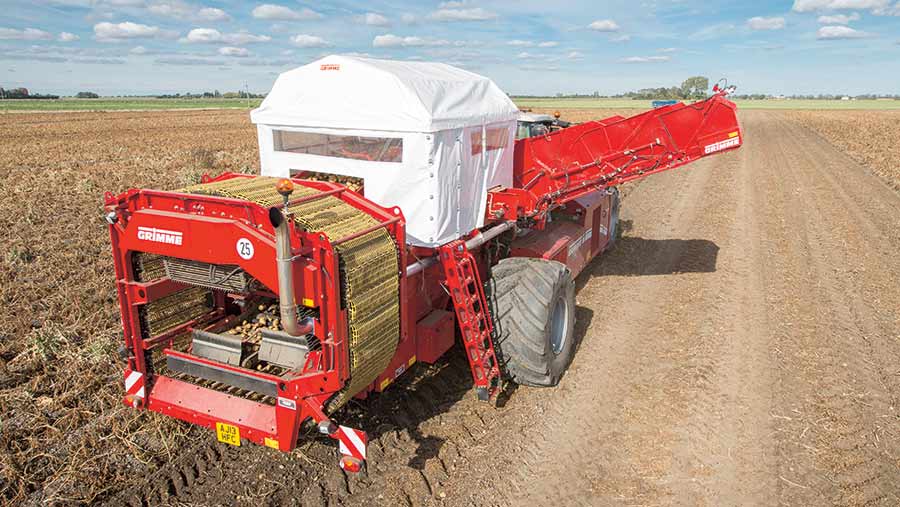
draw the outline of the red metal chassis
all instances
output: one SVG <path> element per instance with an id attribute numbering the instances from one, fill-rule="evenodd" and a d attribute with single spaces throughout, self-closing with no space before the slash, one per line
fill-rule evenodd
<path id="1" fill-rule="evenodd" d="M 131 190 L 117 197 L 107 193 L 106 209 L 116 214 L 116 222 L 109 227 L 117 278 L 117 285 L 125 342 L 129 355 L 126 375 L 137 371 L 143 378 L 144 396 L 129 395 L 125 400 L 130 406 L 143 407 L 211 428 L 222 422 L 238 427 L 243 438 L 287 451 L 295 446 L 301 421 L 311 418 L 315 422 L 327 420 L 322 408 L 325 401 L 342 387 L 348 377 L 346 309 L 342 308 L 337 280 L 338 266 L 332 240 L 321 234 L 293 229 L 295 299 L 320 310 L 314 333 L 322 345 L 320 350 L 311 351 L 302 370 L 278 376 L 220 363 L 173 349 L 174 339 L 193 328 L 219 329 L 233 323 L 234 318 L 225 314 L 225 294 L 217 293 L 215 309 L 204 317 L 187 322 L 161 335 L 148 337 L 141 327 L 139 307 L 186 287 L 166 278 L 145 283 L 136 280 L 131 260 L 134 253 L 143 252 L 210 263 L 237 265 L 264 285 L 276 297 L 278 288 L 275 258 L 274 232 L 266 208 L 243 200 L 151 190 Z M 156 374 L 148 362 L 148 351 L 154 351 L 247 376 L 277 386 L 277 402 L 273 405 L 255 402 Z M 334 195 L 378 219 L 399 245 L 405 244 L 405 222 L 399 208 L 384 209 L 339 185 L 323 182 L 303 181 L 303 185 L 317 189 L 324 195 Z M 401 305 L 401 343 L 396 360 L 408 365 L 415 361 L 415 348 L 410 337 L 406 305 Z M 180 232 L 182 240 L 176 244 L 140 239 L 138 232 L 142 228 Z M 243 259 L 234 246 L 242 237 L 254 245 L 253 258 Z M 406 277 L 401 277 L 398 298 L 406 299 Z M 405 266 L 406 250 L 399 249 L 400 263 Z M 244 175 L 226 174 L 219 178 L 250 177 Z"/>
<path id="2" fill-rule="evenodd" d="M 558 130 L 549 134 L 516 141 L 514 156 L 513 184 L 511 188 L 497 188 L 488 193 L 487 220 L 529 220 L 532 227 L 541 229 L 549 212 L 571 201 L 619 184 L 683 166 L 703 157 L 739 148 L 744 139 L 736 116 L 736 106 L 726 98 L 726 92 L 719 92 L 708 99 L 691 104 L 678 103 L 649 111 L 627 118 L 615 116 L 598 121 L 593 121 Z"/>
<path id="3" fill-rule="evenodd" d="M 142 380 L 126 393 L 126 403 L 137 408 L 146 408 L 213 429 L 223 422 L 239 428 L 241 437 L 288 452 L 295 447 L 303 421 L 330 422 L 322 406 L 348 379 L 346 311 L 342 307 L 337 276 L 339 272 L 333 244 L 342 240 L 292 228 L 295 299 L 320 310 L 314 331 L 323 348 L 311 352 L 303 369 L 280 377 L 219 363 L 173 349 L 174 338 L 194 328 L 218 329 L 234 322 L 225 312 L 229 297 L 217 293 L 215 309 L 204 317 L 186 323 L 160 336 L 148 336 L 141 328 L 139 308 L 186 286 L 165 278 L 151 282 L 136 281 L 131 262 L 135 251 L 240 267 L 268 288 L 267 296 L 276 297 L 278 289 L 273 231 L 266 208 L 243 200 L 150 190 L 130 190 L 119 196 L 106 193 L 105 208 L 117 218 L 109 228 L 114 258 L 125 343 L 130 354 L 125 374 Z M 508 255 L 552 259 L 568 265 L 574 276 L 610 244 L 612 193 L 608 189 L 615 184 L 684 165 L 703 156 L 740 147 L 742 137 L 732 104 L 719 95 L 695 105 L 676 104 L 627 119 L 619 117 L 575 126 L 545 136 L 517 141 L 515 149 L 514 188 L 495 188 L 489 192 L 487 223 L 513 220 L 533 231 L 519 238 L 507 237 Z M 411 276 L 399 269 L 401 320 L 399 346 L 389 367 L 359 397 L 383 390 L 417 361 L 434 362 L 452 346 L 457 327 L 448 290 L 456 287 L 439 262 Z M 232 371 L 277 386 L 277 402 L 273 405 L 251 401 L 155 373 L 147 362 L 150 350 Z M 404 267 L 421 258 L 439 255 L 439 250 L 405 246 L 405 221 L 400 208 L 383 208 L 338 184 L 294 179 L 299 184 L 339 198 L 376 218 L 399 245 L 399 266 Z M 471 253 L 476 272 L 468 271 L 460 280 L 486 279 L 491 265 L 498 260 L 497 249 L 484 247 Z M 482 378 L 475 374 L 475 386 L 488 387 L 483 380 L 494 375 L 489 358 L 494 349 L 473 352 L 466 341 L 467 357 L 480 361 Z M 140 240 L 139 227 L 181 232 L 182 241 L 178 244 Z M 251 259 L 243 259 L 234 247 L 239 239 L 252 241 L 255 253 Z M 446 255 L 462 244 L 459 240 L 440 249 Z M 225 173 L 219 179 L 252 176 Z M 709 146 L 726 146 L 710 153 Z"/>

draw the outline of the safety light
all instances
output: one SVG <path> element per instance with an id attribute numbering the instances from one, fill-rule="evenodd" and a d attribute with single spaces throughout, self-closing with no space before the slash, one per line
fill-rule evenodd
<path id="1" fill-rule="evenodd" d="M 294 186 L 293 182 L 289 179 L 283 177 L 276 185 L 276 189 L 278 193 L 285 197 L 290 195 L 294 190 Z"/>
<path id="2" fill-rule="evenodd" d="M 137 409 L 140 405 L 141 400 L 137 397 L 132 395 L 126 395 L 125 397 L 125 401 L 127 405 L 129 405 L 133 408 Z"/>
<path id="3" fill-rule="evenodd" d="M 356 473 L 360 472 L 362 468 L 362 464 L 361 460 L 348 456 L 344 456 L 340 461 L 340 465 L 342 469 L 348 472 L 352 473 Z"/>

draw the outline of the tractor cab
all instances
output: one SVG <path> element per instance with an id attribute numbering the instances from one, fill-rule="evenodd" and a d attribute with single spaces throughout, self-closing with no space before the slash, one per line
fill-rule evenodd
<path id="1" fill-rule="evenodd" d="M 532 137 L 541 136 L 563 128 L 569 127 L 570 123 L 559 119 L 559 114 L 557 111 L 554 115 L 533 113 L 529 111 L 523 111 L 519 113 L 517 120 L 517 131 L 516 140 Z"/>

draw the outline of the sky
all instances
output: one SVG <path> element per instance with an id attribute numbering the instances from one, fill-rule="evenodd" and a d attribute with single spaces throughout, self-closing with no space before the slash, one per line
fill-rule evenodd
<path id="1" fill-rule="evenodd" d="M 723 77 L 738 86 L 738 93 L 815 94 L 900 94 L 900 0 L 820 0 L 715 2 L 690 0 L 460 1 L 430 2 L 404 0 L 330 1 L 265 0 L 254 2 L 223 0 L 0 0 L 0 88 L 27 87 L 31 92 L 71 95 L 83 90 L 110 95 L 200 92 L 206 90 L 267 92 L 279 73 L 333 53 L 378 58 L 445 62 L 492 78 L 510 94 L 594 93 L 614 94 L 642 88 L 679 85 L 688 76 L 703 75 L 715 81 Z"/>

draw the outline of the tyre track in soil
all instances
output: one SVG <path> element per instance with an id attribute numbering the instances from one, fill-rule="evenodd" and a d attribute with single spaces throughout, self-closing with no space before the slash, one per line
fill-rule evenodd
<path id="1" fill-rule="evenodd" d="M 769 159 L 785 168 L 776 197 L 787 203 L 781 227 L 787 240 L 787 255 L 777 257 L 799 276 L 778 293 L 789 297 L 774 304 L 785 326 L 781 360 L 797 373 L 791 400 L 784 400 L 787 411 L 782 418 L 781 430 L 792 437 L 785 451 L 787 467 L 784 473 L 796 473 L 798 478 L 788 490 L 787 499 L 819 498 L 835 504 L 866 505 L 897 505 L 900 501 L 900 419 L 897 411 L 900 392 L 900 296 L 898 290 L 900 267 L 895 257 L 900 245 L 900 197 L 846 156 L 824 144 L 818 136 L 790 121 L 777 117 L 772 121 L 784 135 Z"/>
<path id="2" fill-rule="evenodd" d="M 466 359 L 456 351 L 441 365 L 415 367 L 409 378 L 379 397 L 347 409 L 343 419 L 367 430 L 372 437 L 368 476 L 346 476 L 336 468 L 333 445 L 320 441 L 308 442 L 289 455 L 250 445 L 236 449 L 217 444 L 202 430 L 183 458 L 163 466 L 154 479 L 108 500 L 113 504 L 220 503 L 287 505 L 461 505 L 690 503 L 695 504 L 897 504 L 900 475 L 897 406 L 900 389 L 900 336 L 898 278 L 900 199 L 871 175 L 809 131 L 773 113 L 743 113 L 747 144 L 741 151 L 701 162 L 688 170 L 662 174 L 628 187 L 622 213 L 632 224 L 615 250 L 593 263 L 579 279 L 577 335 L 583 339 L 571 369 L 556 390 L 517 389 L 499 409 L 474 400 Z M 857 183 L 842 184 L 850 174 Z"/>
<path id="3" fill-rule="evenodd" d="M 898 263 L 900 199 L 882 182 L 808 130 L 769 112 L 743 114 L 747 143 L 738 153 L 698 164 L 690 174 L 668 174 L 646 180 L 625 202 L 625 213 L 636 221 L 626 238 L 706 238 L 721 248 L 714 273 L 673 273 L 697 260 L 691 248 L 632 250 L 626 242 L 595 266 L 578 295 L 578 304 L 595 312 L 572 369 L 556 392 L 520 390 L 514 403 L 533 407 L 502 413 L 493 440 L 500 442 L 497 459 L 451 480 L 452 504 L 635 504 L 786 504 L 897 505 L 900 471 L 897 402 L 900 391 L 900 304 Z M 624 302 L 621 312 L 598 316 L 609 301 Z M 620 277 L 635 272 L 664 274 L 653 277 Z M 693 211 L 683 205 L 702 194 Z"/>
<path id="4" fill-rule="evenodd" d="M 743 267 L 755 261 L 742 247 L 746 232 L 747 198 L 742 198 L 738 180 L 747 164 L 744 152 L 697 164 L 687 172 L 668 174 L 647 182 L 625 200 L 625 214 L 636 219 L 620 248 L 592 268 L 578 297 L 580 303 L 598 310 L 608 306 L 607 325 L 591 327 L 560 395 L 547 400 L 553 407 L 532 431 L 543 435 L 529 451 L 513 482 L 518 482 L 499 503 L 528 504 L 554 502 L 571 505 L 617 503 L 700 503 L 705 496 L 730 497 L 742 503 L 765 502 L 766 460 L 735 459 L 731 454 L 743 450 L 765 459 L 765 442 L 754 425 L 741 424 L 741 417 L 754 420 L 768 416 L 765 393 L 766 377 L 753 362 L 748 373 L 734 370 L 735 353 L 760 354 L 760 349 L 734 350 L 753 342 L 741 336 L 746 321 L 758 320 L 760 310 L 741 305 L 747 282 Z M 629 238 L 641 238 L 644 247 L 634 250 L 624 245 Z M 742 404 L 743 413 L 736 414 L 723 408 L 734 403 Z M 601 303 L 606 299 L 623 303 L 615 306 Z M 615 276 L 621 272 L 646 276 Z M 472 498 L 479 504 L 488 498 Z"/>

